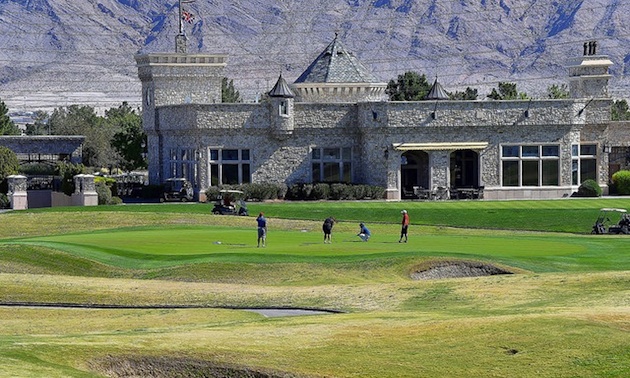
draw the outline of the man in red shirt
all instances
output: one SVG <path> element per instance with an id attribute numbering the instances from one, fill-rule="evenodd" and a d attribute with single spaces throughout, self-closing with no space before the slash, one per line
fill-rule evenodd
<path id="1" fill-rule="evenodd" d="M 401 232 L 399 243 L 403 242 L 403 238 L 404 238 L 404 242 L 407 243 L 408 238 L 407 234 L 409 222 L 409 216 L 406 210 L 402 210 L 401 213 L 402 213 Z"/>

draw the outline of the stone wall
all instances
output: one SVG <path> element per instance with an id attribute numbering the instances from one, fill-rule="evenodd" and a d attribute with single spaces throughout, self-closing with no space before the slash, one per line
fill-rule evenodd
<path id="1" fill-rule="evenodd" d="M 310 152 L 313 147 L 352 147 L 354 182 L 386 186 L 390 198 L 398 198 L 400 190 L 400 158 L 403 151 L 394 150 L 393 145 L 403 143 L 487 143 L 487 147 L 478 151 L 481 176 L 479 181 L 486 189 L 486 198 L 538 198 L 563 196 L 571 193 L 571 145 L 581 142 L 591 142 L 602 146 L 611 138 L 607 132 L 611 100 L 577 99 L 570 100 L 395 102 L 321 104 L 317 103 L 295 103 L 292 109 L 293 131 L 284 138 L 277 138 L 273 124 L 273 105 L 268 102 L 257 104 L 188 104 L 159 107 L 155 131 L 149 128 L 150 154 L 160 156 L 160 171 L 165 179 L 168 168 L 168 150 L 175 147 L 196 149 L 199 153 L 199 189 L 204 190 L 208 184 L 208 148 L 250 149 L 252 161 L 252 178 L 254 182 L 284 182 L 288 184 L 311 181 Z M 502 188 L 500 181 L 500 145 L 507 144 L 559 144 L 561 149 L 561 183 L 559 187 L 547 188 Z M 430 186 L 449 186 L 450 155 L 452 148 L 438 151 L 429 151 Z M 600 166 L 600 184 L 607 184 L 607 158 L 602 152 L 598 159 Z"/>

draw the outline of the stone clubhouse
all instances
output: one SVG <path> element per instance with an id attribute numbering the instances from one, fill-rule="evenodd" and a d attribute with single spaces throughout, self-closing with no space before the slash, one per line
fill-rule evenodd
<path id="1" fill-rule="evenodd" d="M 149 53 L 135 56 L 142 87 L 144 129 L 148 136 L 149 182 L 156 185 L 171 177 L 184 177 L 191 181 L 201 200 L 207 187 L 243 183 L 300 183 L 339 182 L 385 186 L 387 200 L 418 198 L 455 198 L 520 199 L 559 198 L 569 196 L 587 179 L 595 179 L 607 194 L 609 178 L 609 156 L 613 146 L 628 146 L 624 128 L 611 127 L 610 112 L 612 101 L 608 94 L 609 68 L 613 63 L 607 56 L 597 54 L 597 42 L 586 42 L 568 66 L 569 99 L 532 99 L 509 101 L 449 101 L 437 78 L 426 101 L 396 102 L 384 100 L 386 84 L 378 79 L 344 48 L 337 35 L 294 83 L 290 84 L 280 75 L 274 87 L 260 103 L 221 103 L 221 82 L 227 54 L 186 54 L 185 36 L 177 35 L 175 53 Z"/>

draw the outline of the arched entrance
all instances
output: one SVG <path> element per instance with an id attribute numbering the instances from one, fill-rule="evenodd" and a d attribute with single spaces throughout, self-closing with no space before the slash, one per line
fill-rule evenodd
<path id="1" fill-rule="evenodd" d="M 455 188 L 479 188 L 479 154 L 475 151 L 467 149 L 468 150 L 458 150 L 451 153 L 450 158 L 450 178 L 451 186 Z"/>
<path id="2" fill-rule="evenodd" d="M 414 191 L 414 187 L 418 187 L 429 188 L 429 157 L 427 153 L 422 151 L 405 151 L 401 157 L 401 178 L 402 198 L 415 198 Z"/>

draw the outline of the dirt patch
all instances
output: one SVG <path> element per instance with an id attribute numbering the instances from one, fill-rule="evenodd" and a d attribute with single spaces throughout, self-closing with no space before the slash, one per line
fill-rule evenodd
<path id="1" fill-rule="evenodd" d="M 194 377 L 235 378 L 298 378 L 302 376 L 281 372 L 261 370 L 244 367 L 223 365 L 203 360 L 185 357 L 158 357 L 154 356 L 132 357 L 119 357 L 109 356 L 90 363 L 91 368 L 103 375 L 114 378 L 130 377 L 137 378 L 185 378 Z"/>
<path id="2" fill-rule="evenodd" d="M 426 263 L 412 271 L 411 278 L 415 280 L 425 280 L 436 279 L 453 278 L 474 277 L 495 275 L 508 274 L 514 274 L 511 271 L 486 263 L 471 261 L 441 261 L 433 261 Z"/>

